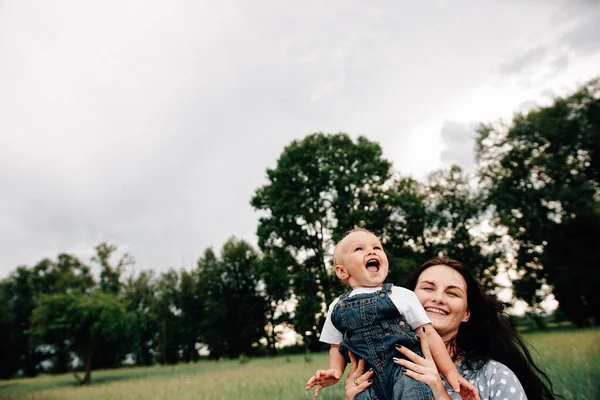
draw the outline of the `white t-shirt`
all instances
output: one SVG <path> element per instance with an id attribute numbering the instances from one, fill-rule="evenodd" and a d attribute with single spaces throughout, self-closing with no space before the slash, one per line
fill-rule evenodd
<path id="1" fill-rule="evenodd" d="M 393 303 L 399 312 L 406 320 L 409 325 L 413 330 L 425 324 L 431 323 L 423 307 L 413 292 L 405 288 L 396 286 L 392 286 L 391 293 L 388 294 Z M 325 323 L 319 341 L 330 344 L 341 344 L 343 340 L 343 335 L 333 324 L 331 320 L 331 313 L 339 298 L 337 298 L 329 306 Z M 374 288 L 358 288 L 351 291 L 348 297 L 351 297 L 359 294 L 376 292 L 382 289 L 382 287 Z"/>

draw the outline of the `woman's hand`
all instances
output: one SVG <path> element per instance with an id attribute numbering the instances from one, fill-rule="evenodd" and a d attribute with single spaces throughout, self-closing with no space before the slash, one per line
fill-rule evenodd
<path id="1" fill-rule="evenodd" d="M 367 389 L 372 383 L 372 377 L 374 373 L 372 369 L 364 373 L 364 360 L 357 361 L 356 356 L 352 352 L 348 351 L 348 354 L 351 362 L 351 366 L 349 374 L 345 382 L 345 390 L 346 400 L 353 400 L 357 394 Z"/>
<path id="2" fill-rule="evenodd" d="M 428 385 L 431 389 L 435 400 L 446 400 L 451 399 L 446 391 L 441 379 L 440 374 L 436 366 L 430 351 L 428 343 L 426 338 L 421 338 L 421 348 L 424 355 L 424 358 L 405 347 L 399 346 L 395 348 L 409 360 L 398 358 L 394 358 L 394 363 L 402 366 L 406 368 L 403 374 L 418 381 L 422 382 Z"/>

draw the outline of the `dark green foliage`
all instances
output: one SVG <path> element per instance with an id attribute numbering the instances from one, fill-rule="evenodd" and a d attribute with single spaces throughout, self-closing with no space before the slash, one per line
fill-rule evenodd
<path id="1" fill-rule="evenodd" d="M 88 267 L 75 257 L 67 254 L 60 254 L 56 262 L 49 259 L 42 260 L 30 269 L 24 266 L 18 268 L 3 284 L 3 293 L 7 301 L 8 321 L 10 326 L 6 333 L 11 339 L 8 358 L 13 351 L 19 354 L 19 361 L 9 368 L 12 374 L 19 370 L 29 377 L 37 374 L 39 367 L 39 362 L 49 357 L 53 362 L 55 372 L 66 372 L 68 361 L 68 353 L 65 347 L 64 339 L 57 335 L 53 336 L 53 341 L 44 343 L 51 346 L 52 350 L 50 354 L 43 354 L 31 344 L 29 333 L 31 313 L 38 304 L 40 296 L 55 293 L 79 293 L 89 290 L 94 284 Z"/>
<path id="2" fill-rule="evenodd" d="M 62 340 L 69 343 L 69 349 L 77 354 L 84 363 L 85 367 L 85 377 L 79 380 L 80 384 L 89 383 L 91 378 L 91 367 L 94 358 L 100 355 L 103 348 L 118 348 L 122 345 L 127 346 L 131 329 L 131 321 L 123 303 L 117 296 L 95 291 L 90 294 L 77 293 L 45 295 L 40 298 L 39 305 L 32 311 L 30 334 L 35 344 L 52 343 Z"/>
<path id="3" fill-rule="evenodd" d="M 553 286 L 553 291 L 562 311 L 568 315 L 570 320 L 577 326 L 586 326 L 597 324 L 600 320 L 600 297 L 598 293 L 598 286 L 600 282 L 600 247 L 598 243 L 600 236 L 600 212 L 588 215 L 581 213 L 575 218 L 565 223 L 564 225 L 548 243 L 541 259 L 544 266 L 544 273 Z"/>
<path id="4" fill-rule="evenodd" d="M 73 332 L 67 325 L 71 322 L 64 319 L 72 315 L 66 312 L 68 299 L 78 296 L 90 295 L 95 285 L 89 267 L 70 254 L 59 254 L 56 261 L 49 259 L 43 259 L 32 268 L 20 267 L 7 279 L 1 285 L 1 293 L 6 300 L 6 314 L 2 314 L 2 323 L 8 324 L 5 331 L 7 339 L 7 359 L 14 358 L 13 352 L 20 356 L 3 374 L 6 378 L 20 370 L 26 375 L 33 376 L 39 371 L 41 361 L 48 360 L 52 362 L 51 371 L 57 373 L 67 373 L 72 346 Z M 99 339 L 94 341 L 96 357 L 94 367 L 117 367 L 129 349 L 130 344 L 124 339 L 118 341 L 103 341 Z M 35 309 L 47 318 L 38 317 L 35 328 L 30 325 Z M 45 327 L 41 321 L 48 321 Z M 35 338 L 31 337 L 37 331 Z"/>
<path id="5" fill-rule="evenodd" d="M 600 82 L 594 79 L 571 96 L 556 99 L 552 105 L 524 114 L 516 114 L 510 126 L 485 125 L 480 128 L 477 145 L 481 179 L 484 185 L 486 201 L 493 205 L 493 210 L 498 218 L 497 223 L 508 228 L 508 233 L 518 244 L 517 263 L 522 279 L 515 283 L 515 294 L 526 301 L 536 310 L 539 305 L 542 285 L 546 283 L 551 286 L 556 297 L 575 323 L 582 325 L 584 321 L 597 320 L 597 314 L 591 311 L 589 287 L 599 287 L 595 246 L 587 237 L 586 232 L 593 233 L 598 232 L 600 188 Z M 581 256 L 591 252 L 591 257 Z"/>
<path id="6" fill-rule="evenodd" d="M 291 298 L 292 294 L 292 271 L 297 270 L 297 262 L 291 254 L 280 248 L 270 248 L 256 264 L 257 274 L 262 285 L 261 294 L 264 298 L 267 309 L 265 315 L 266 320 L 265 337 L 267 341 L 267 350 L 270 355 L 274 355 L 276 351 L 275 345 L 280 338 L 280 333 L 275 329 L 279 325 L 289 325 L 291 322 L 291 314 L 285 310 L 285 302 Z"/>
<path id="7" fill-rule="evenodd" d="M 410 178 L 397 178 L 392 183 L 390 194 L 392 211 L 391 220 L 384 231 L 382 237 L 390 264 L 389 282 L 401 285 L 413 269 L 427 260 L 442 255 L 448 256 L 462 261 L 474 270 L 475 274 L 490 291 L 495 289 L 496 285 L 493 279 L 495 275 L 497 253 L 483 249 L 489 237 L 482 233 L 478 235 L 471 232 L 483 219 L 481 201 L 469 182 L 469 177 L 464 175 L 458 166 L 453 166 L 448 169 L 435 171 L 429 175 L 425 183 L 420 183 Z"/>
<path id="8" fill-rule="evenodd" d="M 95 284 L 89 267 L 83 263 L 77 258 L 71 255 L 62 253 L 58 255 L 56 263 L 49 259 L 45 259 L 36 264 L 33 269 L 32 282 L 36 296 L 53 294 L 84 293 L 89 292 Z M 47 341 L 43 344 L 51 345 L 53 349 L 51 359 L 53 362 L 53 372 L 58 373 L 66 373 L 68 369 L 68 364 L 70 360 L 66 342 L 67 338 L 64 336 L 56 335 L 53 341 Z"/>
<path id="9" fill-rule="evenodd" d="M 6 282 L 0 282 L 0 358 L 2 361 L 0 364 L 0 379 L 7 379 L 14 375 L 18 371 L 20 364 L 20 358 L 21 354 L 18 347 L 19 339 L 21 335 L 17 328 L 14 314 L 16 310 L 11 307 L 11 303 Z"/>
<path id="10" fill-rule="evenodd" d="M 36 306 L 36 294 L 34 290 L 32 271 L 23 266 L 18 268 L 6 281 L 5 291 L 13 319 L 12 326 L 12 331 L 17 334 L 16 340 L 12 344 L 19 355 L 18 369 L 21 369 L 26 376 L 33 376 L 37 375 L 37 364 L 41 356 L 30 342 L 30 338 L 27 333 L 30 327 L 29 318 L 33 310 Z"/>
<path id="11" fill-rule="evenodd" d="M 123 294 L 127 304 L 127 310 L 132 316 L 132 329 L 133 345 L 132 352 L 138 364 L 147 365 L 154 364 L 153 349 L 157 342 L 158 338 L 157 330 L 159 325 L 156 314 L 157 310 L 156 299 L 154 294 L 155 288 L 155 284 L 152 271 L 143 271 L 136 277 L 132 276 L 128 279 L 123 288 Z"/>
<path id="12" fill-rule="evenodd" d="M 458 166 L 453 166 L 449 169 L 437 171 L 429 176 L 426 189 L 427 195 L 425 202 L 427 207 L 426 226 L 424 233 L 424 255 L 428 259 L 434 256 L 444 255 L 459 260 L 473 270 L 474 274 L 489 292 L 497 287 L 494 281 L 497 269 L 496 259 L 500 257 L 500 252 L 482 249 L 496 236 L 489 236 L 482 232 L 473 233 L 473 229 L 479 225 L 486 216 L 482 215 L 483 205 L 482 200 L 470 185 L 469 177 L 464 175 Z"/>
<path id="13" fill-rule="evenodd" d="M 207 345 L 212 357 L 217 359 L 224 356 L 235 358 L 243 354 L 250 355 L 257 352 L 259 339 L 265 334 L 267 303 L 258 290 L 259 279 L 258 272 L 258 257 L 254 249 L 245 241 L 232 238 L 225 243 L 221 252 L 221 260 L 217 259 L 211 249 L 206 250 L 204 255 L 198 262 L 199 284 L 205 294 L 205 317 L 202 321 L 202 342 Z"/>
<path id="14" fill-rule="evenodd" d="M 160 276 L 156 285 L 156 314 L 158 322 L 158 336 L 157 351 L 158 361 L 162 364 L 176 364 L 180 358 L 179 354 L 181 334 L 181 312 L 180 289 L 180 279 L 179 275 L 175 270 L 171 269 Z"/>
<path id="15" fill-rule="evenodd" d="M 95 247 L 96 254 L 91 260 L 100 265 L 101 269 L 100 278 L 100 286 L 101 290 L 107 293 L 118 294 L 120 293 L 121 285 L 121 277 L 126 267 L 134 263 L 133 259 L 129 254 L 125 253 L 119 260 L 116 265 L 111 265 L 110 260 L 113 254 L 117 251 L 117 247 L 108 243 L 102 243 Z"/>
<path id="16" fill-rule="evenodd" d="M 181 317 L 182 325 L 180 334 L 180 338 L 183 354 L 183 360 L 187 362 L 199 360 L 199 355 L 196 349 L 196 343 L 200 342 L 200 337 L 202 321 L 205 317 L 205 294 L 201 291 L 199 272 L 195 270 L 191 272 L 181 271 L 180 296 Z"/>
<path id="17" fill-rule="evenodd" d="M 75 257 L 69 254 L 62 253 L 58 255 L 56 263 L 48 258 L 41 261 L 33 267 L 32 278 L 33 289 L 36 294 L 69 293 L 76 292 L 88 292 L 94 285 L 94 281 L 91 275 L 90 268 Z"/>

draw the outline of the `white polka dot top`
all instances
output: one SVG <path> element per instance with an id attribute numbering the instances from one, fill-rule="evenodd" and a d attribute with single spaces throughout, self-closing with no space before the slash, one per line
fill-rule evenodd
<path id="1" fill-rule="evenodd" d="M 457 368 L 459 373 L 468 381 L 478 388 L 481 400 L 527 400 L 524 390 L 515 374 L 507 367 L 503 364 L 494 360 L 490 360 L 477 370 L 468 369 L 461 364 Z M 443 382 L 448 393 L 452 399 L 461 399 L 461 397 L 451 389 L 443 378 Z"/>

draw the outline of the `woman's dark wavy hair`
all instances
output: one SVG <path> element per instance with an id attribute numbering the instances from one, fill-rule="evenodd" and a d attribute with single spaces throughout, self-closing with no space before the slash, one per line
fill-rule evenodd
<path id="1" fill-rule="evenodd" d="M 429 260 L 413 271 L 407 280 L 406 287 L 411 290 L 415 289 L 419 277 L 423 271 L 432 266 L 443 265 L 450 267 L 462 275 L 466 282 L 467 290 L 467 301 L 471 316 L 467 322 L 461 323 L 457 335 L 449 345 L 454 349 L 454 359 L 462 358 L 468 369 L 479 369 L 485 361 L 492 359 L 500 362 L 508 367 L 515 373 L 522 385 L 529 400 L 540 400 L 555 399 L 551 383 L 547 376 L 534 362 L 523 340 L 511 326 L 504 312 L 504 305 L 483 291 L 482 287 L 465 265 L 458 261 L 445 257 L 440 257 Z"/>

